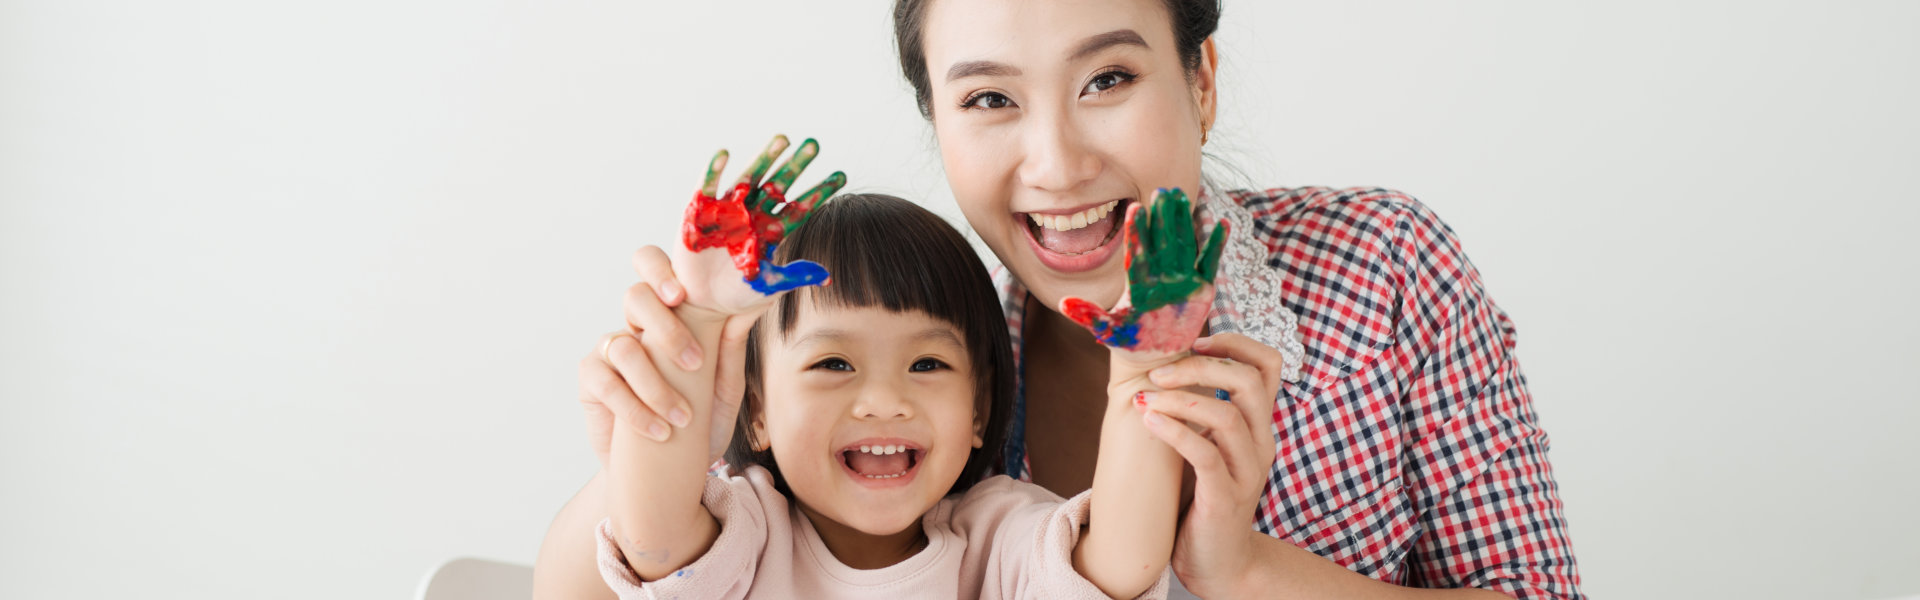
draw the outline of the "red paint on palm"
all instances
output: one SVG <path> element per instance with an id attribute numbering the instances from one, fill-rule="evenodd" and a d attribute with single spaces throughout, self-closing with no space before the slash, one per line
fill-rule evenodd
<path id="1" fill-rule="evenodd" d="M 753 210 L 749 202 L 765 202 L 772 207 L 785 203 L 784 195 L 769 185 L 763 185 L 757 194 L 747 183 L 740 183 L 728 192 L 724 199 L 717 199 L 702 193 L 697 193 L 694 202 L 690 203 L 683 221 L 683 242 L 688 249 L 696 252 L 711 248 L 725 248 L 736 267 L 746 279 L 759 277 L 761 259 L 765 258 L 766 250 L 784 239 L 787 229 L 781 219 L 765 211 Z"/>

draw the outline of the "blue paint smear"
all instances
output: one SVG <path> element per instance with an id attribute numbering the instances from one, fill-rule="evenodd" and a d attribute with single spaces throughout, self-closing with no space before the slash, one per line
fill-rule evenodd
<path id="1" fill-rule="evenodd" d="M 769 296 L 800 287 L 822 284 L 828 280 L 830 275 L 824 267 L 815 262 L 802 260 L 793 262 L 783 266 L 776 266 L 769 260 L 777 245 L 768 243 L 759 262 L 760 272 L 758 278 L 742 278 L 756 292 Z"/>

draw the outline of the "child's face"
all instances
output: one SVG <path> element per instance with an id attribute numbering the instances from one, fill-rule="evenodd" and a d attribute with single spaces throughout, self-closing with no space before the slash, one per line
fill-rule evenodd
<path id="1" fill-rule="evenodd" d="M 963 470 L 972 450 L 982 444 L 983 417 L 974 409 L 973 365 L 958 328 L 918 311 L 894 312 L 881 308 L 822 307 L 801 298 L 795 327 L 788 335 L 763 337 L 763 412 L 754 420 L 755 438 L 769 445 L 792 492 L 807 508 L 846 526 L 871 535 L 891 535 L 914 525 L 950 489 Z M 885 446 L 905 449 L 886 455 Z"/>

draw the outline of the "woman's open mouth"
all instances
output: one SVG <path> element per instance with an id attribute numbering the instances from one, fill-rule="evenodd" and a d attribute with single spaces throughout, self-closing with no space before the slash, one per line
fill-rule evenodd
<path id="1" fill-rule="evenodd" d="M 924 458 L 925 450 L 914 445 L 897 441 L 876 444 L 864 442 L 844 449 L 839 453 L 839 461 L 844 470 L 858 483 L 868 487 L 884 488 L 903 485 L 912 480 Z"/>
<path id="2" fill-rule="evenodd" d="M 1131 199 L 1118 199 L 1069 213 L 1015 213 L 1025 226 L 1026 236 L 1038 259 L 1050 269 L 1063 272 L 1075 272 L 1089 270 L 1104 264 L 1121 244 L 1120 228 L 1127 208 L 1133 203 Z"/>

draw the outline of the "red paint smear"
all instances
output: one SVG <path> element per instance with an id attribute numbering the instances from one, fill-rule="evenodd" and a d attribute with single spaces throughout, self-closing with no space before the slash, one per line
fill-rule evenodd
<path id="1" fill-rule="evenodd" d="M 1108 316 L 1106 312 L 1098 306 L 1083 299 L 1069 297 L 1063 303 L 1064 315 L 1081 326 L 1090 330 L 1094 328 L 1099 319 Z"/>
<path id="2" fill-rule="evenodd" d="M 683 220 L 683 242 L 688 249 L 696 252 L 711 248 L 725 248 L 739 271 L 749 280 L 760 276 L 760 263 L 766 256 L 766 250 L 782 241 L 786 233 L 784 219 L 757 209 L 756 205 L 767 203 L 777 206 L 785 204 L 784 195 L 770 185 L 763 185 L 757 191 L 745 183 L 739 183 L 722 200 L 699 193 L 689 205 Z"/>

